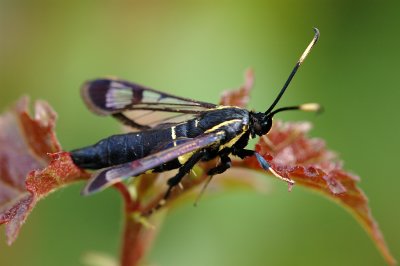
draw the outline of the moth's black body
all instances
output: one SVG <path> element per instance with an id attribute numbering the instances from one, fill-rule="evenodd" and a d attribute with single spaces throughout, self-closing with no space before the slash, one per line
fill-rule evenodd
<path id="1" fill-rule="evenodd" d="M 245 149 L 250 138 L 265 135 L 270 129 L 272 125 L 272 117 L 279 112 L 289 110 L 317 111 L 319 106 L 312 104 L 280 108 L 273 110 L 302 62 L 318 39 L 319 33 L 317 29 L 313 40 L 302 55 L 275 101 L 266 112 L 254 112 L 234 106 L 219 106 L 209 103 L 192 100 L 171 95 L 122 80 L 114 79 L 100 79 L 88 82 L 82 87 L 82 96 L 89 109 L 100 115 L 112 115 L 121 122 L 139 131 L 108 137 L 91 146 L 71 151 L 71 157 L 77 166 L 87 169 L 101 169 L 94 174 L 83 192 L 89 194 L 103 189 L 126 178 L 139 175 L 147 171 L 159 172 L 179 168 L 178 173 L 168 181 L 169 188 L 165 196 L 167 198 L 171 190 L 193 167 L 199 161 L 205 161 L 219 157 L 221 162 L 207 173 L 212 176 L 223 172 L 231 166 L 230 154 L 242 158 L 255 155 L 261 166 L 287 182 L 293 182 L 280 176 L 272 169 L 262 156 L 251 150 Z"/>
<path id="2" fill-rule="evenodd" d="M 74 163 L 82 168 L 89 169 L 99 169 L 130 162 L 168 148 L 172 146 L 174 140 L 179 144 L 179 140 L 190 139 L 197 137 L 205 133 L 209 129 L 219 125 L 224 122 L 231 120 L 239 120 L 231 123 L 227 126 L 222 126 L 220 129 L 224 131 L 227 136 L 221 141 L 221 145 L 234 138 L 243 131 L 243 127 L 249 127 L 249 117 L 250 113 L 244 109 L 233 107 L 232 108 L 212 109 L 201 114 L 198 118 L 194 118 L 173 127 L 160 125 L 159 128 L 150 129 L 142 131 L 116 135 L 108 137 L 91 146 L 73 151 L 71 153 Z M 173 169 L 181 166 L 178 159 L 161 166 L 157 170 Z M 172 138 L 172 129 L 175 133 L 175 139 Z M 248 140 L 247 134 L 243 139 Z M 247 141 L 245 142 L 243 147 L 247 145 Z"/>

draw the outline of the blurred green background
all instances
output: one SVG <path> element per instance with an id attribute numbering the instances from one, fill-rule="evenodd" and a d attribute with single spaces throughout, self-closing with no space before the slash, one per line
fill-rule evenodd
<path id="1" fill-rule="evenodd" d="M 79 88 L 83 81 L 100 76 L 114 75 L 175 94 L 216 103 L 223 90 L 237 87 L 242 83 L 244 70 L 251 65 L 257 77 L 250 108 L 264 111 L 283 84 L 297 59 L 313 36 L 312 26 L 318 27 L 322 33 L 320 41 L 304 64 L 281 102 L 281 106 L 309 102 L 320 102 L 325 108 L 325 114 L 318 116 L 296 112 L 279 115 L 284 120 L 311 120 L 314 124 L 312 135 L 324 138 L 331 149 L 338 151 L 345 162 L 345 168 L 360 175 L 362 180 L 361 186 L 370 199 L 370 205 L 392 252 L 399 259 L 400 238 L 399 195 L 400 179 L 397 167 L 400 149 L 399 99 L 400 25 L 400 1 L 58 1 L 14 1 L 0 0 L 0 108 L 4 110 L 24 94 L 49 101 L 58 113 L 57 134 L 64 148 L 68 150 L 93 143 L 101 138 L 120 131 L 120 125 L 110 118 L 96 117 L 86 109 L 79 96 Z M 196 209 L 190 201 L 171 212 L 162 229 L 148 260 L 157 265 L 384 265 L 384 261 L 365 232 L 345 210 L 322 197 L 298 186 L 290 193 L 282 182 L 268 178 L 270 190 L 266 196 L 245 190 L 204 198 Z M 0 237 L 0 265 L 80 265 L 86 251 L 97 251 L 117 257 L 121 230 L 121 199 L 113 189 L 85 199 L 78 194 L 83 184 L 78 184 L 51 195 L 37 206 L 22 229 L 16 242 L 10 247 L 6 246 L 3 228 Z"/>

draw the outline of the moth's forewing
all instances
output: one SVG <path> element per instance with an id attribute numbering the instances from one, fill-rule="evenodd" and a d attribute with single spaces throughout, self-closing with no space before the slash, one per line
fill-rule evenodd
<path id="1" fill-rule="evenodd" d="M 176 96 L 145 87 L 137 84 L 122 80 L 112 79 L 97 79 L 85 83 L 81 90 L 83 100 L 91 111 L 99 115 L 112 115 L 121 114 L 126 118 L 117 117 L 121 120 L 127 119 L 133 121 L 132 125 L 134 128 L 136 123 L 138 129 L 151 128 L 163 123 L 179 123 L 187 120 L 203 112 L 216 107 L 214 104 L 198 101 Z"/>
<path id="2" fill-rule="evenodd" d="M 85 195 L 100 191 L 116 183 L 126 179 L 132 176 L 136 176 L 179 157 L 185 154 L 219 143 L 224 137 L 226 133 L 222 132 L 217 132 L 203 135 L 196 138 L 190 139 L 180 140 L 178 145 L 155 153 L 143 158 L 127 163 L 111 167 L 95 172 L 87 184 L 82 193 Z"/>

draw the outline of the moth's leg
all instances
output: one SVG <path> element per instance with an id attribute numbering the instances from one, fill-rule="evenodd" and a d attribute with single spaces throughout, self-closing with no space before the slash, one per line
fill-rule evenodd
<path id="1" fill-rule="evenodd" d="M 241 158 L 242 159 L 246 158 L 244 157 L 249 157 L 255 155 L 256 152 L 252 150 L 244 149 L 234 149 L 232 152 L 232 154 L 237 156 Z"/>
<path id="2" fill-rule="evenodd" d="M 260 154 L 252 150 L 242 149 L 233 149 L 232 154 L 237 156 L 243 159 L 247 157 L 255 155 L 257 160 L 262 168 L 265 170 L 269 171 L 275 176 L 284 181 L 288 183 L 289 187 L 294 185 L 294 181 L 292 179 L 279 175 L 268 163 Z"/>
<path id="3" fill-rule="evenodd" d="M 178 172 L 175 176 L 168 179 L 167 183 L 170 188 L 172 188 L 180 183 L 182 179 L 194 166 L 199 160 L 201 160 L 204 154 L 204 151 L 200 151 L 195 153 L 179 168 Z"/>
<path id="4" fill-rule="evenodd" d="M 270 172 L 275 176 L 281 180 L 287 183 L 289 187 L 289 190 L 291 190 L 292 186 L 296 183 L 292 179 L 288 177 L 284 177 L 278 174 L 268 163 L 259 153 L 255 152 L 254 154 L 262 168 Z"/>
<path id="5" fill-rule="evenodd" d="M 219 164 L 214 168 L 210 169 L 207 173 L 207 175 L 214 176 L 212 175 L 220 174 L 224 172 L 232 166 L 231 160 L 228 155 L 223 155 L 222 157 L 221 155 L 221 160 Z"/>
<path id="6" fill-rule="evenodd" d="M 273 171 L 272 169 L 266 160 L 258 153 L 252 150 L 242 149 L 236 149 L 234 150 L 233 150 L 232 154 L 237 156 L 243 159 L 254 155 L 262 168 L 268 171 L 269 169 L 272 173 Z"/>
<path id="7" fill-rule="evenodd" d="M 232 166 L 231 160 L 227 154 L 225 155 L 223 155 L 220 157 L 221 159 L 220 163 L 215 167 L 209 170 L 207 173 L 209 176 L 196 199 L 194 205 L 196 206 L 207 187 L 214 175 L 223 173 L 224 172 Z"/>
<path id="8" fill-rule="evenodd" d="M 169 197 L 171 193 L 173 188 L 179 184 L 184 176 L 190 171 L 199 160 L 201 160 L 204 155 L 205 151 L 199 151 L 195 153 L 179 168 L 179 169 L 177 174 L 173 177 L 169 178 L 167 182 L 168 188 L 163 198 L 154 209 L 155 210 L 156 210 L 163 206 Z"/>

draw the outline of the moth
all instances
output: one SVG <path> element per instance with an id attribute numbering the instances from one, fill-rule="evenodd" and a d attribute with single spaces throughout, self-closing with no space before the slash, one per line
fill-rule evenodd
<path id="1" fill-rule="evenodd" d="M 304 104 L 293 106 L 275 108 L 299 68 L 318 40 L 320 32 L 314 27 L 314 37 L 302 54 L 276 98 L 265 112 L 256 112 L 233 106 L 223 106 L 176 96 L 119 79 L 97 79 L 85 83 L 81 90 L 83 99 L 90 111 L 98 115 L 112 116 L 124 124 L 131 127 L 137 131 L 124 134 L 114 135 L 101 140 L 93 145 L 71 151 L 71 156 L 75 164 L 81 168 L 97 170 L 92 175 L 83 191 L 85 195 L 100 191 L 116 183 L 131 177 L 135 177 L 149 171 L 154 172 L 162 172 L 178 168 L 177 174 L 167 180 L 168 187 L 164 199 L 168 198 L 171 192 L 199 161 L 206 161 L 219 158 L 219 164 L 207 172 L 210 177 L 225 172 L 231 165 L 231 155 L 243 158 L 250 156 L 255 156 L 261 166 L 279 178 L 291 184 L 293 180 L 281 176 L 273 170 L 266 160 L 258 153 L 250 149 L 246 149 L 249 139 L 267 134 L 271 130 L 273 117 L 278 113 L 291 110 L 314 111 L 320 111 L 320 105 L 313 103 Z"/>

